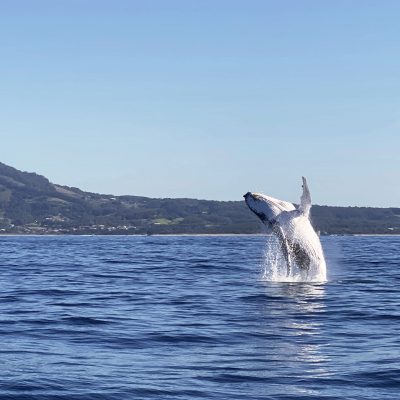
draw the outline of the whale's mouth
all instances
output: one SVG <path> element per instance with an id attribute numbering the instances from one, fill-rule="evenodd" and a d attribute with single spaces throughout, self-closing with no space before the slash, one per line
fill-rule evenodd
<path id="1" fill-rule="evenodd" d="M 271 205 L 270 203 L 265 201 L 265 198 L 261 195 L 257 193 L 248 192 L 242 196 L 244 197 L 246 203 L 250 209 L 254 212 L 256 212 L 260 207 L 267 206 L 269 207 Z"/>
<path id="2" fill-rule="evenodd" d="M 250 198 L 254 200 L 262 201 L 264 200 L 265 202 L 265 197 L 267 197 L 263 195 L 258 193 L 248 192 L 242 196 L 246 199 Z"/>
<path id="3" fill-rule="evenodd" d="M 261 221 L 269 227 L 271 227 L 271 221 L 275 219 L 275 214 L 270 207 L 273 206 L 270 202 L 265 201 L 262 195 L 257 193 L 247 192 L 243 196 L 248 207 Z"/>
<path id="4" fill-rule="evenodd" d="M 246 203 L 250 210 L 257 214 L 258 209 L 257 205 L 257 201 L 259 201 L 254 195 L 253 193 L 249 192 L 248 192 L 242 196 L 244 197 Z"/>

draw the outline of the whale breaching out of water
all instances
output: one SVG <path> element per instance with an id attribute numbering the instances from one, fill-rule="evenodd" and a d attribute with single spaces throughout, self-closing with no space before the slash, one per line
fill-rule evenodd
<path id="1" fill-rule="evenodd" d="M 321 244 L 318 236 L 312 226 L 309 217 L 311 206 L 311 198 L 306 179 L 303 176 L 303 192 L 300 201 L 300 206 L 296 206 L 290 202 L 279 200 L 263 194 L 247 192 L 244 196 L 247 205 L 276 236 L 280 245 L 281 252 L 286 264 L 287 277 L 293 276 L 298 273 L 307 280 L 317 280 L 322 281 L 326 280 L 326 264 Z"/>

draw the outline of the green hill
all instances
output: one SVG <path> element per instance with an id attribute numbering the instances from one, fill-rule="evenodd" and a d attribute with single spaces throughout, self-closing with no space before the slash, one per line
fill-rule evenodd
<path id="1" fill-rule="evenodd" d="M 243 201 L 213 201 L 190 199 L 158 199 L 136 196 L 115 196 L 84 192 L 79 189 L 53 184 L 45 177 L 32 173 L 24 172 L 0 163 L 0 233 L 47 234 L 51 233 L 92 234 L 148 234 L 241 233 L 246 234 L 263 232 L 264 228 L 255 216 L 248 209 Z M 357 233 L 400 233 L 400 208 L 333 207 L 325 206 L 312 206 L 312 220 L 316 229 L 328 234 Z"/>

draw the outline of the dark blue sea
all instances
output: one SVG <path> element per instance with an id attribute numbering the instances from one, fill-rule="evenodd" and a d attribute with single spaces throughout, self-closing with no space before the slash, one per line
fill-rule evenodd
<path id="1" fill-rule="evenodd" d="M 400 399 L 400 237 L 372 237 L 333 236 L 321 238 L 328 265 L 328 281 L 324 283 L 283 283 L 262 281 L 266 236 L 213 237 L 86 237 L 61 236 L 57 237 L 0 237 L 0 399 L 158 399 L 163 400 L 234 399 Z"/>

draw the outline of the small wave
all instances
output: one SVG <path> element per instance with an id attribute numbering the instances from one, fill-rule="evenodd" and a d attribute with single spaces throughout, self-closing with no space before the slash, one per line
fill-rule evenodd
<path id="1" fill-rule="evenodd" d="M 66 317 L 62 318 L 62 321 L 70 324 L 77 325 L 99 325 L 108 324 L 111 322 L 100 319 L 91 317 L 74 316 L 70 316 L 72 317 Z"/>
<path id="2" fill-rule="evenodd" d="M 384 370 L 370 371 L 366 371 L 359 373 L 353 375 L 355 382 L 362 382 L 362 386 L 382 388 L 398 388 L 400 384 L 400 368 L 389 368 Z"/>

